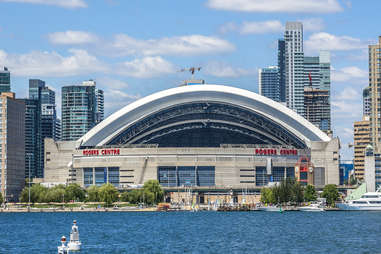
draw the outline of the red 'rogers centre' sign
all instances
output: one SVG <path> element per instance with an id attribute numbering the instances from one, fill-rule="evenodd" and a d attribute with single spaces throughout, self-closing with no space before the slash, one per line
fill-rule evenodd
<path id="1" fill-rule="evenodd" d="M 86 149 L 88 150 L 83 150 L 82 153 L 85 156 L 94 156 L 111 155 L 120 155 L 120 149 Z"/>
<path id="2" fill-rule="evenodd" d="M 255 149 L 255 154 L 258 155 L 280 155 L 284 156 L 291 155 L 298 155 L 298 150 L 294 149 L 284 149 L 264 148 L 257 148 L 259 149 Z"/>

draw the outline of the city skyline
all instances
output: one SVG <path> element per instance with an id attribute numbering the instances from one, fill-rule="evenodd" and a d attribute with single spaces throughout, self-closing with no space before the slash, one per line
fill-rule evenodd
<path id="1" fill-rule="evenodd" d="M 181 3 L 148 1 L 143 4 L 136 1 L 125 3 L 121 1 L 100 1 L 94 2 L 77 0 L 69 3 L 61 1 L 37 1 L 42 4 L 20 3 L 25 1 L 0 1 L 6 23 L 0 24 L 2 43 L 0 50 L 0 66 L 7 66 L 11 73 L 11 88 L 19 98 L 27 97 L 28 80 L 34 78 L 42 79 L 55 90 L 58 104 L 61 109 L 60 92 L 62 86 L 79 83 L 90 78 L 96 80 L 99 87 L 105 91 L 105 117 L 138 98 L 178 85 L 183 80 L 189 78 L 190 74 L 177 72 L 182 68 L 201 65 L 203 70 L 195 75 L 209 83 L 229 85 L 257 92 L 258 68 L 277 64 L 277 40 L 283 37 L 286 21 L 303 21 L 305 49 L 307 55 L 318 55 L 319 49 L 331 51 L 332 76 L 331 93 L 333 135 L 341 137 L 343 160 L 353 157 L 353 151 L 346 148 L 348 143 L 353 143 L 353 122 L 361 120 L 362 112 L 362 89 L 368 85 L 368 44 L 374 44 L 378 39 L 376 16 L 371 14 L 378 9 L 348 1 L 302 1 L 294 1 L 293 5 L 278 5 L 277 9 L 270 9 L 272 1 L 268 1 L 268 5 L 259 6 L 257 1 L 244 1 L 245 12 L 229 1 L 215 0 Z M 366 8 L 368 16 L 362 16 Z M 18 19 L 11 14 L 17 12 Z M 94 19 L 83 19 L 91 15 Z"/>

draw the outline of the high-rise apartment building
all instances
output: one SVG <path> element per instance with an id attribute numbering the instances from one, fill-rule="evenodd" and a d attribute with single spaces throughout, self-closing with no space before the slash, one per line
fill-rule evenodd
<path id="1" fill-rule="evenodd" d="M 370 89 L 369 87 L 365 87 L 363 90 L 363 115 L 368 115 L 368 117 L 371 113 L 371 102 Z"/>
<path id="2" fill-rule="evenodd" d="M 301 22 L 286 22 L 286 30 L 284 35 L 285 43 L 285 70 L 286 102 L 287 106 L 295 111 L 301 115 L 304 115 L 304 63 L 303 40 L 303 26 Z"/>
<path id="3" fill-rule="evenodd" d="M 258 70 L 258 74 L 259 94 L 260 94 L 275 101 L 280 102 L 281 100 L 280 85 L 279 78 L 280 80 L 279 70 L 278 66 L 271 66 L 266 68 L 262 68 Z"/>
<path id="4" fill-rule="evenodd" d="M 10 92 L 10 73 L 6 66 L 5 68 L 4 66 L 3 70 L 0 70 L 0 93 L 5 92 Z"/>
<path id="5" fill-rule="evenodd" d="M 278 42 L 278 52 L 277 56 L 278 60 L 279 80 L 280 102 L 286 102 L 286 82 L 285 63 L 285 40 L 283 39 L 279 39 Z"/>
<path id="6" fill-rule="evenodd" d="M 304 98 L 305 118 L 316 126 L 320 129 L 327 132 L 330 131 L 331 116 L 330 111 L 329 95 L 329 91 L 316 88 L 307 85 L 304 89 Z"/>
<path id="7" fill-rule="evenodd" d="M 17 201 L 25 183 L 25 161 L 24 157 L 25 151 L 25 144 L 24 140 L 25 136 L 24 124 L 25 116 L 25 106 L 23 100 L 16 100 L 14 93 L 8 92 L 2 92 L 0 96 L 0 108 L 1 112 L 0 117 L 0 134 L 1 138 L 0 147 L 0 170 L 1 174 L 0 181 L 1 192 L 6 201 Z"/>
<path id="8" fill-rule="evenodd" d="M 378 44 L 373 45 L 369 45 L 369 88 L 371 100 L 371 111 L 370 118 L 371 132 L 372 144 L 375 153 L 381 153 L 381 106 L 380 102 L 381 98 L 381 67 L 381 36 L 379 36 Z"/>
<path id="9" fill-rule="evenodd" d="M 102 121 L 103 121 L 104 117 L 104 94 L 103 90 L 96 88 L 95 92 L 96 100 L 96 124 L 97 124 Z"/>
<path id="10" fill-rule="evenodd" d="M 47 138 L 59 139 L 55 132 L 56 124 L 56 115 L 55 92 L 46 86 L 44 81 L 37 79 L 29 79 L 29 98 L 24 100 L 26 108 L 25 113 L 25 174 L 28 178 L 30 171 L 32 177 L 42 178 L 44 173 L 44 139 Z"/>
<path id="11" fill-rule="evenodd" d="M 366 147 L 370 144 L 371 140 L 371 136 L 369 116 L 364 115 L 362 121 L 360 121 L 354 122 L 354 164 L 355 176 L 359 179 L 363 179 L 364 177 L 364 169 L 365 151 Z"/>
<path id="12" fill-rule="evenodd" d="M 321 51 L 319 56 L 315 57 L 304 57 L 304 101 L 305 108 L 304 111 L 304 117 L 311 122 L 324 131 L 331 131 L 331 118 L 330 95 L 330 61 L 329 52 Z"/>
<path id="13" fill-rule="evenodd" d="M 99 120 L 103 118 L 103 103 L 104 99 L 103 95 L 103 91 L 100 90 L 96 91 L 96 82 L 91 80 L 82 82 L 82 85 L 71 85 L 62 87 L 62 140 L 68 141 L 73 140 L 77 140 L 89 131 L 93 127 L 97 124 L 97 117 L 99 112 Z"/>

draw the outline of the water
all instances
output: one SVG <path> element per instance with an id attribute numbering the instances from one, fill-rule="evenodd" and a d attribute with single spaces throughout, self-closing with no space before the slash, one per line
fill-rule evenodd
<path id="1" fill-rule="evenodd" d="M 199 212 L 195 213 L 187 212 L 129 212 L 119 213 L 0 213 L 0 253 L 56 253 L 59 240 L 63 234 L 68 238 L 73 219 L 77 219 L 83 248 L 79 253 L 235 253 L 381 253 L 381 212 L 327 212 L 319 213 L 287 212 L 283 213 L 271 212 Z"/>

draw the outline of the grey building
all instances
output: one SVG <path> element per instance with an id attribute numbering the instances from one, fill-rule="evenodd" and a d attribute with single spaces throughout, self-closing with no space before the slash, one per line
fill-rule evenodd
<path id="1" fill-rule="evenodd" d="M 25 115 L 25 106 L 23 100 L 15 100 L 14 93 L 4 92 L 0 96 L 0 108 L 1 112 L 0 117 L 1 140 L 0 147 L 0 153 L 1 159 L 0 163 L 1 175 L 0 180 L 1 192 L 6 201 L 17 201 L 25 183 L 25 161 L 24 157 L 25 151 L 25 141 L 24 143 L 25 135 L 24 125 Z"/>
<path id="2" fill-rule="evenodd" d="M 304 117 L 311 122 L 324 131 L 331 131 L 331 117 L 330 94 L 330 61 L 329 52 L 325 51 L 321 51 L 319 56 L 313 57 L 304 56 L 304 75 L 303 79 L 304 85 Z"/>
<path id="3" fill-rule="evenodd" d="M 103 113 L 103 104 L 98 106 L 98 99 L 103 102 L 103 92 L 102 97 L 100 92 L 96 93 L 96 85 L 95 81 L 90 80 L 82 82 L 82 85 L 71 85 L 62 87 L 62 115 L 61 119 L 62 123 L 62 140 L 68 141 L 79 139 L 97 124 L 97 117 L 99 112 L 99 121 Z"/>
<path id="4" fill-rule="evenodd" d="M 44 173 L 44 138 L 52 138 L 57 140 L 57 135 L 55 134 L 56 118 L 55 92 L 46 86 L 44 81 L 37 79 L 29 79 L 29 98 L 24 100 L 26 108 L 25 113 L 25 147 L 26 151 L 25 156 L 25 166 L 26 164 L 25 173 L 28 178 L 30 171 L 32 177 L 42 178 Z"/>
<path id="5" fill-rule="evenodd" d="M 104 117 L 104 94 L 103 90 L 96 88 L 95 92 L 96 100 L 96 122 L 97 124 L 102 121 L 103 121 Z"/>
<path id="6" fill-rule="evenodd" d="M 368 115 L 368 117 L 371 113 L 371 98 L 370 89 L 369 87 L 365 87 L 363 90 L 363 115 Z"/>
<path id="7" fill-rule="evenodd" d="M 301 22 L 287 22 L 284 36 L 285 42 L 285 64 L 286 102 L 287 106 L 301 115 L 304 115 L 304 63 L 303 40 L 303 26 Z"/>
<path id="8" fill-rule="evenodd" d="M 0 70 L 0 93 L 5 92 L 10 92 L 10 73 L 7 67 L 4 67 L 3 70 Z"/>
<path id="9" fill-rule="evenodd" d="M 144 184 L 147 180 L 156 179 L 169 191 L 192 187 L 201 195 L 214 191 L 227 193 L 245 188 L 258 192 L 261 187 L 273 182 L 278 182 L 288 177 L 292 177 L 304 184 L 314 184 L 321 187 L 327 184 L 339 184 L 339 140 L 328 136 L 300 115 L 281 104 L 252 92 L 233 87 L 204 84 L 178 87 L 155 93 L 128 105 L 101 122 L 77 141 L 57 141 L 46 139 L 46 153 L 50 154 L 45 158 L 46 171 L 44 182 L 65 183 L 75 182 L 84 187 L 109 183 L 123 189 Z"/>
<path id="10" fill-rule="evenodd" d="M 279 78 L 280 102 L 286 102 L 286 82 L 285 63 L 285 40 L 283 39 L 279 39 L 278 42 L 278 52 L 277 56 L 278 60 Z"/>
<path id="11" fill-rule="evenodd" d="M 280 82 L 280 75 L 278 66 L 271 66 L 266 68 L 262 68 L 258 70 L 258 76 L 259 94 L 260 94 L 275 101 L 280 102 L 281 101 Z"/>

